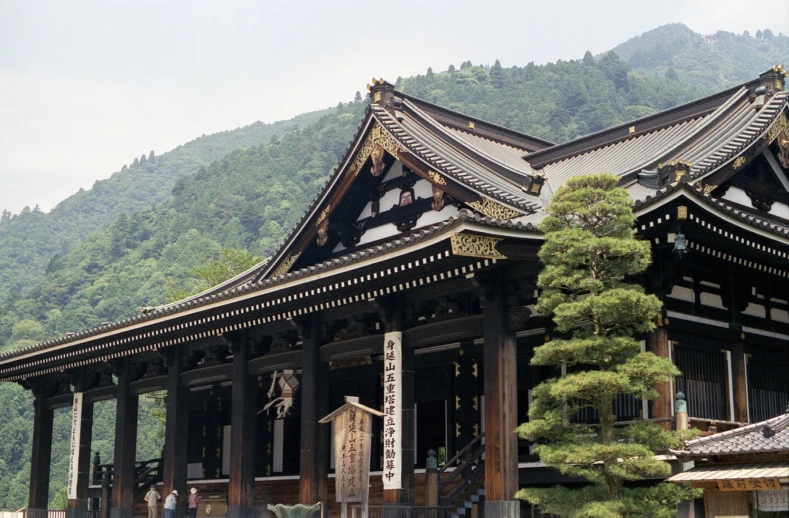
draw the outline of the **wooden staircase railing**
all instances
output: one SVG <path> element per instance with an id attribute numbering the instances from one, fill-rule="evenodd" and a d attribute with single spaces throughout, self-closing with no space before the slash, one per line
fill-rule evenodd
<path id="1" fill-rule="evenodd" d="M 482 456 L 484 452 L 484 434 L 481 434 L 466 446 L 438 470 L 438 502 L 440 506 L 451 506 L 484 476 L 485 465 Z M 453 471 L 448 469 L 454 467 Z M 454 484 L 448 491 L 447 489 Z"/>

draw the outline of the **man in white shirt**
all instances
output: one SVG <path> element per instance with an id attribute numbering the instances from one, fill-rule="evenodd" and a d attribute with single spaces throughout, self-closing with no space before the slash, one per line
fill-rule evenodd
<path id="1" fill-rule="evenodd" d="M 155 486 L 151 485 L 149 492 L 145 496 L 145 500 L 148 505 L 148 518 L 157 518 L 158 510 L 158 500 L 162 498 L 156 490 Z"/>
<path id="2" fill-rule="evenodd" d="M 166 498 L 164 506 L 164 518 L 174 518 L 178 494 L 177 490 L 173 490 L 171 494 Z"/>

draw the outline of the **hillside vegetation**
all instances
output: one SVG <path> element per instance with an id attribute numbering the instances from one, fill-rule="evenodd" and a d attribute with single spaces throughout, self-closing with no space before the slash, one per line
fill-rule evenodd
<path id="1" fill-rule="evenodd" d="M 0 215 L 0 305 L 8 297 L 24 294 L 39 281 L 52 257 L 64 254 L 74 246 L 82 242 L 89 234 L 110 224 L 122 213 L 132 213 L 147 209 L 170 198 L 172 189 L 178 179 L 193 174 L 201 167 L 206 166 L 235 149 L 252 147 L 291 130 L 295 126 L 309 125 L 325 114 L 326 110 L 303 114 L 291 120 L 267 124 L 257 122 L 241 128 L 200 137 L 158 156 L 152 151 L 135 158 L 107 179 L 96 181 L 90 190 L 81 190 L 60 203 L 49 213 L 27 207 L 15 215 L 4 209 Z"/>
<path id="2" fill-rule="evenodd" d="M 648 76 L 681 77 L 682 81 L 698 85 L 705 89 L 712 90 L 734 85 L 753 79 L 773 65 L 783 64 L 789 68 L 789 37 L 780 34 L 776 35 L 769 29 L 760 30 L 752 35 L 745 33 L 739 34 L 723 31 L 704 36 L 696 33 L 681 23 L 662 26 L 614 47 L 613 51 L 629 64 L 633 69 Z"/>
<path id="3" fill-rule="evenodd" d="M 206 287 L 194 267 L 221 258 L 223 250 L 245 250 L 259 258 L 272 254 L 300 218 L 344 153 L 362 118 L 366 104 L 361 101 L 344 104 L 320 114 L 309 114 L 293 129 L 293 124 L 241 136 L 205 137 L 159 157 L 146 157 L 88 191 L 72 196 L 49 214 L 31 211 L 0 221 L 0 301 L 0 349 L 11 350 L 59 335 L 130 316 L 141 307 L 164 303 L 172 293 L 192 292 Z M 612 52 L 595 59 L 588 53 L 580 60 L 505 68 L 496 63 L 488 67 L 465 62 L 460 67 L 397 80 L 402 91 L 452 109 L 552 141 L 562 141 L 674 106 L 726 86 L 722 79 L 711 85 L 687 77 L 705 77 L 705 70 L 675 68 L 673 74 L 654 68 L 635 69 Z M 31 410 L 30 395 L 11 385 L 0 385 L 0 406 L 7 416 L 0 426 L 0 490 L 0 510 L 24 506 L 29 468 Z M 111 456 L 113 412 L 109 401 L 94 422 L 98 448 L 104 460 Z M 145 449 L 138 458 L 149 457 L 162 446 L 153 420 L 144 429 Z M 56 437 L 64 442 L 53 454 L 53 465 L 64 466 L 67 420 L 58 419 Z M 66 473 L 60 468 L 52 474 L 51 497 L 63 487 Z M 141 414 L 150 419 L 151 402 L 142 402 Z M 677 56 L 692 48 L 677 43 Z M 772 66 L 773 56 L 762 58 Z"/>

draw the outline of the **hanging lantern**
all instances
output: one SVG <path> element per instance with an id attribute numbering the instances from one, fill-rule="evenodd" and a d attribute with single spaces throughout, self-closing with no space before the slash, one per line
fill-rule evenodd
<path id="1" fill-rule="evenodd" d="M 686 237 L 681 233 L 677 233 L 674 238 L 675 246 L 673 250 L 679 254 L 687 253 L 687 244 Z"/>

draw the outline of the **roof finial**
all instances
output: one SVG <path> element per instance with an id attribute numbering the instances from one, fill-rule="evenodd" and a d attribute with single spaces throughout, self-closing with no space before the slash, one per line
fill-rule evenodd
<path id="1" fill-rule="evenodd" d="M 375 103 L 382 107 L 386 107 L 390 103 L 394 90 L 394 86 L 383 79 L 384 78 L 377 79 L 373 77 L 370 84 L 366 85 L 373 103 Z"/>

